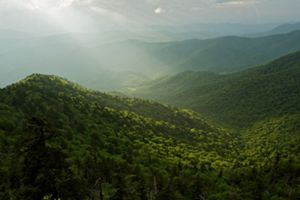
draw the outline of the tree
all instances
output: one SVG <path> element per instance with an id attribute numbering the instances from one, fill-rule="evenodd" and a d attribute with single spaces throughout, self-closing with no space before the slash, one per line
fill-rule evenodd
<path id="1" fill-rule="evenodd" d="M 76 178 L 69 169 L 69 165 L 66 161 L 66 155 L 58 148 L 51 147 L 48 143 L 55 136 L 54 132 L 50 127 L 46 119 L 31 118 L 28 122 L 20 143 L 21 146 L 19 154 L 20 167 L 21 171 L 20 173 L 21 187 L 18 196 L 19 199 L 41 200 L 47 197 L 52 200 L 60 199 L 83 199 L 86 193 L 84 190 L 85 187 L 80 183 L 81 181 Z"/>

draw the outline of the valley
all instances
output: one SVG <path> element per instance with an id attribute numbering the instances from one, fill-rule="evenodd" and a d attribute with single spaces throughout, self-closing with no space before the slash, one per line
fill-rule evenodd
<path id="1" fill-rule="evenodd" d="M 184 0 L 132 0 L 128 1 L 110 0 L 0 0 L 0 200 L 296 200 L 300 199 L 300 43 L 299 2 L 292 0 Z"/>

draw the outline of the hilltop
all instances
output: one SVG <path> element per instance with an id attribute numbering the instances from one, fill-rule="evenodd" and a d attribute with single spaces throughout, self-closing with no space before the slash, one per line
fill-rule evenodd
<path id="1" fill-rule="evenodd" d="M 267 199 L 278 196 L 295 200 L 298 195 L 296 187 L 298 164 L 297 147 L 299 138 L 277 140 L 286 121 L 279 119 L 273 136 L 267 138 L 260 128 L 253 127 L 255 134 L 245 134 L 249 139 L 216 126 L 205 120 L 197 113 L 139 99 L 117 97 L 84 88 L 77 84 L 56 76 L 34 74 L 18 82 L 0 90 L 0 154 L 1 158 L 0 163 L 0 199 L 42 199 L 46 198 L 63 199 L 90 199 L 94 198 L 111 199 L 187 199 L 194 200 L 200 196 L 211 199 L 244 199 L 263 198 Z M 266 139 L 270 142 L 281 142 L 281 148 L 263 145 Z M 259 151 L 252 146 L 259 146 Z M 276 127 L 270 123 L 271 127 Z"/>
<path id="2" fill-rule="evenodd" d="M 87 190 L 90 197 L 97 194 L 97 190 L 92 187 L 100 176 L 104 180 L 103 184 L 109 185 L 109 188 L 103 188 L 104 193 L 110 192 L 117 200 L 123 194 L 113 193 L 122 187 L 118 181 L 130 181 L 126 187 L 132 187 L 132 184 L 137 184 L 135 188 L 130 188 L 138 195 L 163 195 L 168 184 L 165 181 L 172 176 L 172 171 L 184 168 L 200 167 L 204 169 L 217 170 L 224 166 L 232 165 L 229 157 L 230 151 L 223 151 L 226 145 L 235 145 L 236 141 L 232 134 L 210 125 L 201 119 L 200 115 L 191 111 L 173 108 L 153 102 L 127 98 L 119 98 L 107 94 L 86 89 L 65 79 L 56 76 L 33 74 L 17 83 L 0 90 L 0 100 L 1 115 L 0 124 L 1 148 L 1 161 L 0 176 L 5 179 L 11 176 L 21 176 L 17 184 L 22 184 L 26 191 L 33 187 L 33 180 L 29 183 L 22 179 L 28 175 L 22 174 L 25 170 L 29 173 L 40 173 L 42 177 L 44 172 L 29 172 L 30 167 L 37 167 L 35 163 L 18 165 L 19 168 L 26 167 L 21 171 L 11 171 L 4 166 L 9 166 L 20 159 L 27 159 L 36 152 L 21 158 L 19 150 L 7 151 L 21 144 L 25 145 L 21 149 L 27 149 L 26 145 L 34 145 L 35 143 L 22 142 L 33 140 L 33 134 L 56 134 L 55 138 L 46 143 L 49 150 L 62 151 L 68 159 L 68 164 L 72 169 L 73 176 L 84 184 L 78 191 L 82 192 L 78 198 Z M 10 185 L 4 181 L 0 187 L 12 187 L 11 190 L 16 190 L 16 197 L 24 196 L 23 189 Z M 157 177 L 157 189 L 153 190 L 153 177 Z M 142 183 L 146 191 L 139 191 L 138 186 Z M 1 193 L 1 198 L 6 198 L 9 193 Z M 50 130 L 46 132 L 30 132 L 35 130 Z M 43 161 L 45 156 L 34 159 Z M 45 194 L 52 192 L 45 188 Z M 28 139 L 22 140 L 29 132 Z M 28 126 L 37 128 L 27 129 Z M 68 189 L 62 187 L 63 192 Z M 132 193 L 126 193 L 131 197 Z"/>

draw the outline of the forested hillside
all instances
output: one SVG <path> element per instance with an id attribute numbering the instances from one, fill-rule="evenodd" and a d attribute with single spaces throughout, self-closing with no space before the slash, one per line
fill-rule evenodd
<path id="1" fill-rule="evenodd" d="M 226 75 L 219 75 L 211 73 L 197 72 L 185 72 L 172 77 L 168 77 L 159 81 L 154 81 L 143 87 L 136 90 L 134 94 L 138 96 L 157 100 L 174 105 L 193 109 L 222 123 L 235 127 L 246 127 L 258 121 L 274 117 L 279 117 L 285 115 L 296 114 L 300 114 L 300 51 L 278 59 L 266 65 L 253 68 L 242 72 Z"/>
<path id="2" fill-rule="evenodd" d="M 136 99 L 115 97 L 102 93 L 89 90 L 59 77 L 34 74 L 17 83 L 0 90 L 0 157 L 0 199 L 34 199 L 38 200 L 47 199 L 113 199 L 117 200 L 152 199 L 231 199 L 297 199 L 299 195 L 299 134 L 294 135 L 293 126 L 298 130 L 296 126 L 299 118 L 295 115 L 295 120 L 288 120 L 291 125 L 285 123 L 286 118 L 271 121 L 265 125 L 258 124 L 242 136 L 214 126 L 202 119 L 200 115 L 192 111 L 173 108 L 153 102 Z M 290 136 L 283 141 L 279 138 L 284 130 L 289 131 Z M 271 130 L 267 126 L 274 127 L 273 136 L 266 139 L 265 135 Z M 281 144 L 280 149 L 273 145 L 265 146 L 266 141 L 269 144 L 276 142 Z M 253 148 L 254 144 L 260 148 Z"/>
<path id="3" fill-rule="evenodd" d="M 79 37 L 66 34 L 23 39 L 0 39 L 0 55 L 1 63 L 0 86 L 4 86 L 8 84 L 16 81 L 31 73 L 50 73 L 66 77 L 91 88 L 103 91 L 117 90 L 121 90 L 132 87 L 135 84 L 139 84 L 148 79 L 164 74 L 172 74 L 182 72 L 187 70 L 206 71 L 221 73 L 226 73 L 240 71 L 255 65 L 266 63 L 274 59 L 292 52 L 300 50 L 300 31 L 296 31 L 285 34 L 275 35 L 256 38 L 229 36 L 206 40 L 192 39 L 180 41 L 162 42 L 147 42 L 136 40 L 127 40 L 123 42 L 107 42 L 104 44 L 97 40 L 97 35 L 92 35 L 90 39 L 82 39 L 79 44 L 75 38 Z M 82 69 L 83 65 L 85 70 Z"/>
<path id="4" fill-rule="evenodd" d="M 195 39 L 180 41 L 165 43 L 149 43 L 133 41 L 128 42 L 125 47 L 130 46 L 138 49 L 136 55 L 139 55 L 139 52 L 146 52 L 154 58 L 158 63 L 171 71 L 171 72 L 191 70 L 200 71 L 206 71 L 222 73 L 226 73 L 244 70 L 252 66 L 269 62 L 281 56 L 300 50 L 300 31 L 289 32 L 291 33 L 254 38 L 230 36 L 204 40 L 199 40 Z M 141 62 L 136 64 L 142 65 L 142 59 Z M 124 51 L 123 47 L 120 51 Z"/>

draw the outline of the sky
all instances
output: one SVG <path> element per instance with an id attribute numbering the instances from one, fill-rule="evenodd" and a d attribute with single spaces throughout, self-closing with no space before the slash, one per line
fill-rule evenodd
<path id="1" fill-rule="evenodd" d="M 186 24 L 209 23 L 232 23 L 253 24 L 295 22 L 300 19 L 300 0 L 0 0 L 0 29 L 31 29 L 31 27 L 40 27 L 41 30 L 50 24 L 58 29 L 63 27 L 67 29 L 71 30 L 75 27 L 82 29 L 92 29 L 100 25 L 106 30 L 114 26 L 118 27 L 132 25 L 140 26 L 147 25 L 169 25 Z"/>

